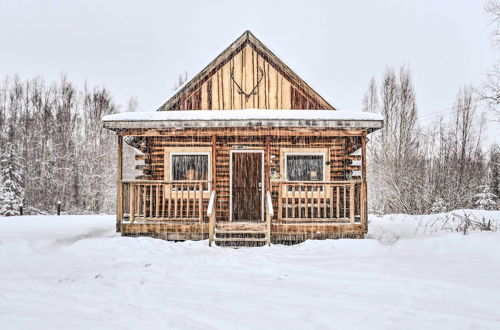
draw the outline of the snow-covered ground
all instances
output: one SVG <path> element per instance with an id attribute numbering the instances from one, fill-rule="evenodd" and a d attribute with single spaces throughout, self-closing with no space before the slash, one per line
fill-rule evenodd
<path id="1" fill-rule="evenodd" d="M 33 216 L 0 218 L 0 329 L 257 329 L 261 328 L 306 329 L 500 329 L 500 232 L 471 232 L 467 235 L 449 232 L 458 224 L 450 214 L 428 216 L 397 215 L 371 218 L 369 240 L 348 240 L 308 241 L 300 245 L 237 249 L 216 247 L 208 248 L 207 241 L 176 243 L 148 238 L 123 238 L 114 234 L 114 216 Z M 474 216 L 500 222 L 500 212 L 474 211 Z"/>

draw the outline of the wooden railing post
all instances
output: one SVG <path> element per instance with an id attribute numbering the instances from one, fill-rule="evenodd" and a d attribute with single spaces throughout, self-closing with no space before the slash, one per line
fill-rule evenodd
<path id="1" fill-rule="evenodd" d="M 135 189 L 136 185 L 134 183 L 130 183 L 129 188 L 129 200 L 130 204 L 129 209 L 130 214 L 129 216 L 131 225 L 134 221 L 135 215 Z"/>
<path id="2" fill-rule="evenodd" d="M 207 215 L 209 218 L 209 246 L 211 246 L 214 239 L 215 233 L 216 213 L 215 209 L 216 197 L 216 192 L 212 190 L 207 210 Z"/>
<path id="3" fill-rule="evenodd" d="M 366 132 L 364 132 L 361 139 L 362 144 L 361 167 L 361 175 L 360 200 L 360 220 L 366 231 L 367 231 L 367 193 L 366 170 Z"/>
<path id="4" fill-rule="evenodd" d="M 117 148 L 117 189 L 116 212 L 116 231 L 121 233 L 121 224 L 123 220 L 123 189 L 122 185 L 123 175 L 123 137 L 118 135 Z"/>
<path id="5" fill-rule="evenodd" d="M 280 181 L 279 185 L 278 200 L 278 223 L 281 224 L 282 222 L 282 218 L 283 216 L 282 211 L 282 207 L 283 189 L 283 185 Z"/>
<path id="6" fill-rule="evenodd" d="M 336 218 L 339 219 L 340 217 L 340 188 L 338 185 L 336 188 Z"/>
<path id="7" fill-rule="evenodd" d="M 155 186 L 155 218 L 159 218 L 159 210 L 160 210 L 159 206 L 160 202 L 159 195 L 160 186 L 161 185 L 157 184 Z"/>
<path id="8" fill-rule="evenodd" d="M 211 182 L 210 182 L 208 190 L 216 191 L 217 177 L 217 135 L 213 134 L 211 140 Z"/>
<path id="9" fill-rule="evenodd" d="M 343 218 L 346 219 L 347 217 L 347 185 L 343 185 Z"/>
<path id="10" fill-rule="evenodd" d="M 355 220 L 355 203 L 354 198 L 355 194 L 354 193 L 355 189 L 355 185 L 356 184 L 352 183 L 350 185 L 350 195 L 349 200 L 350 204 L 349 209 L 350 220 L 351 224 L 354 224 Z"/>
<path id="11" fill-rule="evenodd" d="M 198 201 L 199 207 L 199 221 L 202 225 L 203 221 L 203 183 L 200 183 L 198 188 L 199 192 L 199 197 Z M 196 199 L 196 196 L 195 197 Z"/>
<path id="12" fill-rule="evenodd" d="M 266 194 L 266 218 L 267 236 L 266 234 L 267 241 L 267 245 L 270 246 L 271 242 L 271 221 L 274 214 L 271 195 L 269 191 L 267 191 Z"/>

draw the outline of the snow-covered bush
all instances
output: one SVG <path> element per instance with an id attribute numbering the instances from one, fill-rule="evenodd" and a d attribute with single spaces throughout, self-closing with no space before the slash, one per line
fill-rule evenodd
<path id="1" fill-rule="evenodd" d="M 433 213 L 443 213 L 447 211 L 445 202 L 443 198 L 437 198 L 432 205 L 431 208 L 430 212 Z"/>
<path id="2" fill-rule="evenodd" d="M 380 216 L 369 214 L 369 230 L 367 238 L 373 238 L 383 242 L 391 244 L 402 238 L 410 238 L 425 237 L 457 232 L 466 235 L 485 231 L 496 232 L 500 231 L 500 211 L 496 211 L 465 209 L 462 209 L 444 213 L 420 215 L 396 214 L 391 214 Z"/>
<path id="3" fill-rule="evenodd" d="M 497 203 L 495 200 L 499 197 L 494 194 L 490 190 L 489 186 L 483 186 L 479 188 L 481 188 L 481 192 L 475 195 L 474 196 L 474 205 L 478 207 L 479 209 L 492 210 L 496 208 L 497 207 Z"/>
<path id="4" fill-rule="evenodd" d="M 498 224 L 490 219 L 486 219 L 485 217 L 479 218 L 471 213 L 464 212 L 463 216 L 458 214 L 453 213 L 453 216 L 459 219 L 458 227 L 456 226 L 454 231 L 461 232 L 466 235 L 471 231 L 494 231 L 496 232 L 498 228 Z"/>

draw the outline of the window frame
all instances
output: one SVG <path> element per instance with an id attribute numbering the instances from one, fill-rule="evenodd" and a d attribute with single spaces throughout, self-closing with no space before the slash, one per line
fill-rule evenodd
<path id="1" fill-rule="evenodd" d="M 172 160 L 174 155 L 208 155 L 207 160 L 208 164 L 207 169 L 207 182 L 208 180 L 207 188 L 203 190 L 203 195 L 209 194 L 212 188 L 211 186 L 212 180 L 212 157 L 211 148 L 201 147 L 167 147 L 164 151 L 164 180 L 175 183 L 176 182 L 183 183 L 190 180 L 173 180 L 173 164 Z M 198 179 L 193 181 L 199 181 Z"/>
<path id="2" fill-rule="evenodd" d="M 280 167 L 281 179 L 277 181 L 292 182 L 288 180 L 288 176 L 286 163 L 286 159 L 287 155 L 291 154 L 306 155 L 323 155 L 323 172 L 324 170 L 323 180 L 313 181 L 293 181 L 296 182 L 316 182 L 320 183 L 325 182 L 331 182 L 331 176 L 330 172 L 331 166 L 329 163 L 327 166 L 326 162 L 330 162 L 331 155 L 330 152 L 330 148 L 327 147 L 311 148 L 300 147 L 296 148 L 284 147 L 286 148 L 280 148 L 280 160 L 279 158 Z M 283 190 L 282 192 L 283 196 L 290 197 L 294 196 L 292 191 L 285 191 L 285 186 L 283 186 Z M 324 196 L 331 190 L 327 184 L 326 189 L 323 189 L 319 192 L 320 196 Z M 307 196 L 305 192 L 299 192 L 300 196 Z"/>
<path id="3" fill-rule="evenodd" d="M 326 166 L 325 153 L 323 152 L 285 152 L 284 155 L 284 172 L 286 181 L 291 181 L 288 176 L 288 169 L 287 165 L 288 161 L 288 156 L 320 156 L 322 157 L 322 161 L 323 171 L 322 180 L 317 180 L 312 182 L 326 182 L 327 164 Z M 295 180 L 292 182 L 311 182 L 311 180 Z"/>

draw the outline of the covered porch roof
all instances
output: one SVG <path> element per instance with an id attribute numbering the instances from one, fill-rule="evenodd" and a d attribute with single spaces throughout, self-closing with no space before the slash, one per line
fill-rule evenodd
<path id="1" fill-rule="evenodd" d="M 128 112 L 109 115 L 103 117 L 104 128 L 113 129 L 153 128 L 200 128 L 263 127 L 299 127 L 344 128 L 365 128 L 371 131 L 377 130 L 383 127 L 383 116 L 380 114 L 357 111 L 327 110 L 276 110 L 246 109 L 242 110 L 207 110 L 132 112 Z"/>

